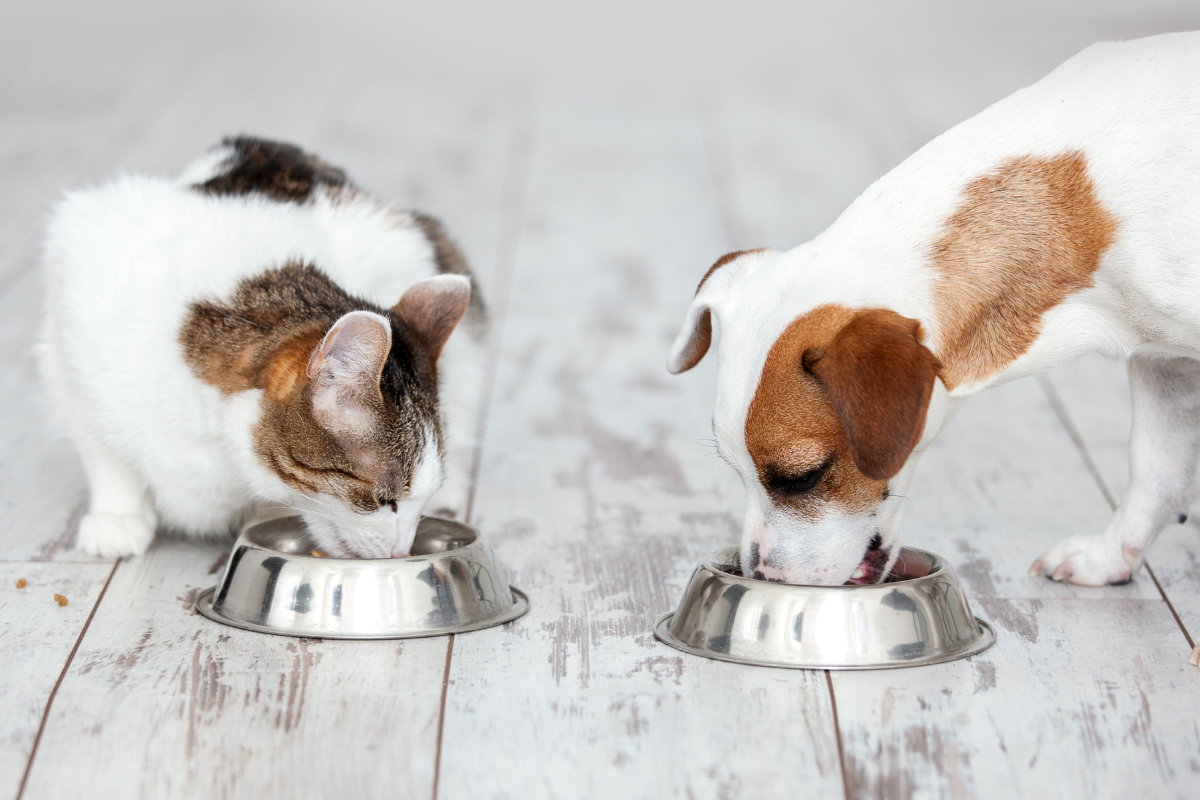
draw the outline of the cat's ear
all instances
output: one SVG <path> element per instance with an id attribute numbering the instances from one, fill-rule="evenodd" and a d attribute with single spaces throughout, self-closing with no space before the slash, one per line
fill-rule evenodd
<path id="1" fill-rule="evenodd" d="M 408 288 L 400 299 L 391 309 L 419 339 L 428 350 L 432 361 L 436 361 L 448 338 L 466 311 L 470 300 L 471 286 L 470 280 L 466 276 L 446 274 L 419 281 Z"/>
<path id="2" fill-rule="evenodd" d="M 342 316 L 331 328 L 311 356 L 307 368 L 307 376 L 313 380 L 313 403 L 315 416 L 325 428 L 335 433 L 364 434 L 374 427 L 375 415 L 382 404 L 380 382 L 382 371 L 390 350 L 392 333 L 389 321 L 379 314 L 366 311 L 355 311 Z"/>

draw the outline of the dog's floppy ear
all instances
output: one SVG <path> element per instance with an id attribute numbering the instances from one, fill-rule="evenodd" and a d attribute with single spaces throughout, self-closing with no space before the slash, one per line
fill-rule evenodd
<path id="1" fill-rule="evenodd" d="M 803 355 L 803 368 L 818 377 L 825 387 L 842 422 L 854 462 L 866 477 L 876 480 L 890 479 L 901 470 L 922 435 L 935 379 L 942 366 L 934 354 L 919 342 L 920 323 L 884 308 L 860 311 L 835 337 L 827 347 L 808 349 Z"/>
<path id="2" fill-rule="evenodd" d="M 712 334 L 712 310 L 714 301 L 728 289 L 744 272 L 743 264 L 734 265 L 722 270 L 745 254 L 765 252 L 764 250 L 733 251 L 718 259 L 703 276 L 697 287 L 693 301 L 686 314 L 683 326 L 673 345 L 667 361 L 667 370 L 673 374 L 679 374 L 692 368 L 703 358 L 710 346 Z"/>

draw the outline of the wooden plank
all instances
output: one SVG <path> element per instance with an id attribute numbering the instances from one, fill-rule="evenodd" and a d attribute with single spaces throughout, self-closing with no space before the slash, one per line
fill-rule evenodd
<path id="1" fill-rule="evenodd" d="M 1141 759 L 1153 759 L 1158 771 L 1145 779 L 1169 796 L 1187 786 L 1196 750 L 1188 733 L 1195 676 L 1180 672 L 1188 654 L 1170 612 L 1150 580 L 1119 587 L 1075 587 L 1025 576 L 1028 561 L 1058 537 L 1074 532 L 1096 533 L 1107 522 L 1108 508 L 1036 383 L 1026 380 L 993 389 L 974 399 L 924 458 L 920 475 L 909 492 L 915 503 L 908 521 L 909 541 L 946 555 L 962 577 L 976 614 L 992 621 L 1000 639 L 985 655 L 926 670 L 832 675 L 852 796 L 928 795 L 966 797 L 998 793 L 1024 797 L 1036 786 L 1046 786 L 1043 796 L 1057 796 L 1055 787 L 1098 787 L 1102 796 L 1120 796 L 1108 787 L 1130 787 Z M 1144 696 L 1154 720 L 1152 735 L 1129 734 L 1146 727 L 1143 705 L 1127 698 Z M 896 708 L 893 725 L 881 724 L 881 717 L 900 697 L 908 698 Z M 979 700 L 971 687 L 994 680 L 994 691 Z M 1139 671 L 1141 664 L 1156 665 L 1148 674 Z"/>
<path id="2" fill-rule="evenodd" d="M 850 797 L 929 797 L 1116 798 L 1131 797 L 1192 798 L 1200 781 L 1200 735 L 1194 723 L 1200 711 L 1200 673 L 1177 654 L 1167 659 L 1163 643 L 1181 638 L 1162 601 L 1044 599 L 1010 600 L 997 598 L 974 601 L 975 611 L 995 626 L 1000 638 L 995 647 L 966 661 L 885 673 L 835 673 L 834 680 Z"/>
<path id="3" fill-rule="evenodd" d="M 570 99 L 543 97 L 531 185 L 483 459 L 475 519 L 510 570 L 511 581 L 532 597 L 530 614 L 506 627 L 456 638 L 441 743 L 440 797 L 539 797 L 588 796 L 672 797 L 759 796 L 782 785 L 810 787 L 816 795 L 841 793 L 841 776 L 825 678 L 819 673 L 750 670 L 683 656 L 652 639 L 652 623 L 673 605 L 699 556 L 737 537 L 738 480 L 698 439 L 709 436 L 712 365 L 672 380 L 662 372 L 665 352 L 699 275 L 723 248 L 698 127 L 689 110 L 664 97 Z"/>
<path id="4" fill-rule="evenodd" d="M 0 688 L 0 797 L 16 797 L 49 698 L 112 569 L 109 564 L 39 564 L 0 562 Z M 68 605 L 60 606 L 56 601 L 55 594 L 66 597 Z M 24 588 L 18 588 L 18 581 L 24 581 Z"/>
<path id="5" fill-rule="evenodd" d="M 168 541 L 158 543 L 145 557 L 122 563 L 57 694 L 26 786 L 25 798 L 74 796 L 167 797 L 279 796 L 281 784 L 315 797 L 340 795 L 422 797 L 430 793 L 433 765 L 430 742 L 434 741 L 446 653 L 446 640 L 350 642 L 295 639 L 250 633 L 220 626 L 194 613 L 192 605 L 200 589 L 211 584 L 227 545 Z"/>
<path id="6" fill-rule="evenodd" d="M 448 78 L 435 83 L 366 81 L 353 99 L 353 112 L 344 116 L 337 141 L 327 155 L 365 189 L 403 208 L 412 208 L 439 218 L 465 255 L 483 289 L 485 303 L 491 306 L 496 302 L 491 280 L 499 243 L 501 221 L 505 213 L 503 192 L 514 140 L 524 122 L 521 99 L 509 86 L 491 87 L 486 80 L 467 85 Z M 386 67 L 368 63 L 367 71 L 383 73 Z"/>

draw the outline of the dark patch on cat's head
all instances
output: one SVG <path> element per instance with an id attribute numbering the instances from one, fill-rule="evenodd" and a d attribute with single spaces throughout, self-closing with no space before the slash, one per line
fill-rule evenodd
<path id="1" fill-rule="evenodd" d="M 344 172 L 291 144 L 240 136 L 223 139 L 221 147 L 231 150 L 229 158 L 220 166 L 221 173 L 193 187 L 197 190 L 212 195 L 237 195 L 260 194 L 281 202 L 305 202 L 317 185 L 337 188 L 348 186 L 348 179 Z"/>
<path id="2" fill-rule="evenodd" d="M 435 263 L 439 273 L 465 276 L 470 280 L 472 289 L 466 320 L 472 333 L 478 336 L 482 335 L 487 325 L 487 311 L 473 275 L 462 252 L 449 236 L 440 220 L 434 217 L 415 211 L 410 215 L 433 249 Z"/>
<path id="3" fill-rule="evenodd" d="M 261 414 L 252 434 L 257 457 L 291 488 L 307 496 L 328 495 L 366 513 L 404 497 L 431 436 L 440 453 L 442 428 L 437 398 L 437 359 L 446 338 L 466 308 L 469 286 L 463 278 L 436 277 L 413 285 L 391 310 L 347 294 L 313 265 L 294 263 L 243 280 L 227 300 L 205 300 L 193 303 L 179 335 L 186 361 L 200 379 L 227 395 L 261 389 Z"/>

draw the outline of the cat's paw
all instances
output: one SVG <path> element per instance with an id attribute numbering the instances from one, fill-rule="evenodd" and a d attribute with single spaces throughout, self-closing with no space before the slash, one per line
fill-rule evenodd
<path id="1" fill-rule="evenodd" d="M 1097 586 L 1126 583 L 1130 580 L 1139 553 L 1126 551 L 1105 535 L 1076 535 L 1062 541 L 1045 551 L 1031 566 L 1029 572 L 1031 576 L 1044 575 L 1056 581 L 1066 581 L 1078 585 Z"/>
<path id="2" fill-rule="evenodd" d="M 143 554 L 148 548 L 154 536 L 154 525 L 143 516 L 91 513 L 84 516 L 80 521 L 77 545 L 79 549 L 89 554 L 107 558 L 116 558 Z"/>
<path id="3" fill-rule="evenodd" d="M 447 480 L 425 506 L 424 514 L 451 519 L 461 519 L 465 513 L 468 496 L 466 485 L 457 481 Z"/>

